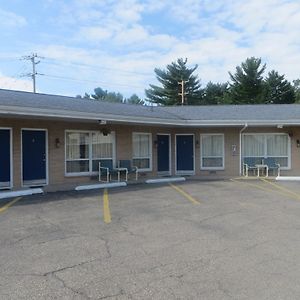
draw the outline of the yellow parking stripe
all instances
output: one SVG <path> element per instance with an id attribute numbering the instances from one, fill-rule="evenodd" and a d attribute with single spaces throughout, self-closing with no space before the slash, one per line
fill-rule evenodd
<path id="1" fill-rule="evenodd" d="M 110 212 L 109 203 L 108 193 L 107 189 L 104 189 L 103 198 L 103 214 L 104 222 L 106 223 L 110 223 L 111 221 L 111 216 Z"/>
<path id="2" fill-rule="evenodd" d="M 230 179 L 230 181 L 237 183 L 241 183 L 248 186 L 258 188 L 256 189 L 261 189 L 261 190 L 269 192 L 273 192 L 278 193 L 278 191 L 273 191 L 275 190 L 264 187 L 261 186 L 253 183 L 249 183 L 244 181 L 239 181 L 234 179 Z"/>
<path id="3" fill-rule="evenodd" d="M 200 202 L 198 201 L 190 195 L 184 191 L 184 190 L 179 187 L 172 184 L 172 183 L 168 184 L 178 192 L 183 195 L 183 196 L 194 204 L 200 204 Z"/>
<path id="4" fill-rule="evenodd" d="M 6 210 L 11 206 L 22 198 L 23 197 L 18 197 L 8 203 L 2 207 L 0 209 L 0 213 L 5 211 Z"/>
<path id="5" fill-rule="evenodd" d="M 275 187 L 279 190 L 284 194 L 289 196 L 289 197 L 293 196 L 292 197 L 298 200 L 300 200 L 300 195 L 299 195 L 296 193 L 292 191 L 291 191 L 288 189 L 278 185 L 265 179 L 260 179 L 264 182 L 270 184 L 270 185 Z"/>

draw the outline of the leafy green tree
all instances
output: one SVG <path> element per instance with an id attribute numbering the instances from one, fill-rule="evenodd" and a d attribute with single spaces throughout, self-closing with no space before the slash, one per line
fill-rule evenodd
<path id="1" fill-rule="evenodd" d="M 269 72 L 267 77 L 265 80 L 265 103 L 284 104 L 294 103 L 295 101 L 295 92 L 293 87 L 284 77 L 284 75 L 279 75 L 277 71 L 271 70 L 273 71 Z"/>
<path id="2" fill-rule="evenodd" d="M 235 74 L 229 73 L 232 83 L 230 83 L 229 93 L 231 100 L 233 104 L 255 104 L 263 102 L 263 97 L 264 87 L 263 74 L 267 65 L 261 65 L 261 58 L 250 57 L 252 58 L 247 58 L 245 62 L 242 62 L 241 66 L 237 66 Z"/>
<path id="3" fill-rule="evenodd" d="M 135 94 L 134 94 L 130 97 L 128 99 L 124 98 L 122 94 L 118 92 L 109 92 L 106 90 L 104 90 L 100 87 L 98 87 L 94 89 L 94 94 L 89 94 L 85 93 L 83 97 L 79 95 L 75 96 L 78 98 L 82 98 L 86 99 L 104 101 L 116 103 L 123 103 L 138 104 L 143 105 L 146 103 L 141 99 Z"/>
<path id="4" fill-rule="evenodd" d="M 297 80 L 293 80 L 293 86 L 295 94 L 295 102 L 300 103 L 300 79 L 295 79 Z"/>
<path id="5" fill-rule="evenodd" d="M 225 96 L 227 92 L 228 88 L 228 83 L 214 83 L 210 81 L 211 82 L 208 82 L 204 90 L 203 99 L 202 103 L 206 105 L 210 105 L 223 104 L 225 103 Z"/>
<path id="6" fill-rule="evenodd" d="M 170 63 L 172 64 L 167 65 L 165 70 L 155 68 L 154 72 L 155 72 L 157 79 L 161 85 L 161 86 L 150 84 L 150 88 L 146 89 L 145 91 L 148 102 L 156 103 L 160 105 L 178 105 L 182 103 L 182 99 L 180 94 L 181 92 L 181 86 L 178 82 L 185 81 L 184 87 L 185 97 L 185 104 L 201 104 L 202 94 L 201 85 L 197 75 L 193 75 L 194 71 L 197 69 L 197 65 L 191 68 L 187 68 L 187 59 L 178 58 L 177 61 Z"/>
<path id="7" fill-rule="evenodd" d="M 132 95 L 132 96 L 127 99 L 126 98 L 126 103 L 133 104 L 145 105 L 145 102 L 135 94 Z"/>

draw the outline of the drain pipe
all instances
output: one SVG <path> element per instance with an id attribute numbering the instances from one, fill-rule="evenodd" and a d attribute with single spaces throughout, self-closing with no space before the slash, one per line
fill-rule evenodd
<path id="1" fill-rule="evenodd" d="M 246 122 L 244 126 L 240 131 L 239 137 L 240 141 L 239 140 L 240 144 L 240 148 L 239 146 L 240 150 L 239 148 L 240 152 L 239 150 L 240 161 L 239 166 L 240 164 L 239 174 L 241 177 L 242 173 L 242 133 L 248 126 L 248 125 Z"/>

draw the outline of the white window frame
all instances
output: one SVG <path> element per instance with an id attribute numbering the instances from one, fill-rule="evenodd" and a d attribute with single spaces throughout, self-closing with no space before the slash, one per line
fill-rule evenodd
<path id="1" fill-rule="evenodd" d="M 137 159 L 149 159 L 149 168 L 139 168 L 139 171 L 152 171 L 152 133 L 146 132 L 132 132 L 132 160 Z M 149 153 L 149 157 L 134 157 L 133 153 L 134 153 L 133 149 L 134 145 L 134 135 L 148 135 L 149 137 L 149 148 L 150 146 Z"/>
<path id="2" fill-rule="evenodd" d="M 92 166 L 93 160 L 100 160 L 100 158 L 97 158 L 93 159 L 92 154 L 92 141 L 91 137 L 93 133 L 101 133 L 101 131 L 93 130 L 76 130 L 68 129 L 66 130 L 65 131 L 65 159 L 65 176 L 67 177 L 86 176 L 97 175 L 99 171 L 92 171 Z M 90 138 L 89 145 L 89 152 L 88 159 L 81 159 L 67 160 L 67 134 L 70 133 L 88 133 Z M 89 171 L 87 172 L 74 172 L 68 173 L 67 170 L 67 161 L 80 161 L 82 160 L 88 160 L 89 162 Z M 114 167 L 116 164 L 116 149 L 115 132 L 111 132 L 110 135 L 112 135 L 113 151 L 113 156 L 112 158 Z"/>
<path id="3" fill-rule="evenodd" d="M 203 170 L 224 170 L 225 168 L 225 138 L 224 133 L 207 133 L 203 134 L 200 134 L 200 169 Z M 203 147 L 202 148 L 203 141 L 203 137 L 207 137 L 205 136 L 222 136 L 222 165 L 221 167 L 204 167 L 203 164 L 203 155 L 202 151 Z M 221 158 L 220 156 L 205 156 L 205 158 Z"/>
<path id="4" fill-rule="evenodd" d="M 287 157 L 288 161 L 288 165 L 289 166 L 285 167 L 280 166 L 280 169 L 283 170 L 290 170 L 291 168 L 291 139 L 288 133 L 277 133 L 267 132 L 265 133 L 246 133 L 242 134 L 242 161 L 244 157 L 251 157 L 249 156 L 244 156 L 243 153 L 244 141 L 243 137 L 249 135 L 265 136 L 264 137 L 264 154 L 261 156 L 250 156 L 253 157 L 261 157 L 265 158 L 270 157 L 276 157 L 285 158 Z M 266 136 L 270 136 L 273 135 L 280 135 L 287 136 L 288 140 L 288 143 L 287 156 L 272 156 L 267 155 L 267 141 Z"/>

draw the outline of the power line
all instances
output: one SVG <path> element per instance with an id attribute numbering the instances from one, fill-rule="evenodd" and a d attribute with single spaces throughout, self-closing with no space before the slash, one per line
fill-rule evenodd
<path id="1" fill-rule="evenodd" d="M 101 65 L 94 65 L 82 63 L 69 62 L 67 63 L 62 63 L 65 65 L 72 65 L 80 67 L 92 68 L 98 70 L 104 70 L 115 71 L 123 73 L 136 75 L 147 76 L 153 76 L 153 73 L 148 73 L 133 71 L 126 70 L 115 68 L 105 67 Z M 45 63 L 50 64 L 61 66 L 62 64 L 60 61 L 52 58 L 47 58 L 46 56 L 46 59 Z"/>
<path id="2" fill-rule="evenodd" d="M 36 72 L 36 65 L 40 63 L 40 61 L 37 61 L 34 59 L 39 58 L 43 58 L 45 57 L 38 56 L 37 53 L 32 53 L 31 55 L 25 56 L 22 57 L 23 60 L 30 60 L 32 64 L 32 73 L 28 73 L 23 75 L 21 75 L 21 77 L 28 76 L 26 77 L 31 77 L 33 81 L 33 92 L 36 93 L 36 75 L 43 75 L 43 74 Z"/>
<path id="3" fill-rule="evenodd" d="M 139 86 L 124 84 L 119 83 L 115 83 L 111 84 L 112 83 L 98 81 L 94 80 L 85 79 L 81 79 L 70 77 L 62 76 L 47 74 L 39 74 L 50 78 L 57 79 L 71 81 L 83 82 L 94 83 L 106 85 L 113 86 L 120 86 L 129 87 L 140 88 L 144 88 L 144 86 Z"/>

